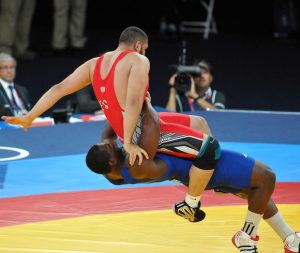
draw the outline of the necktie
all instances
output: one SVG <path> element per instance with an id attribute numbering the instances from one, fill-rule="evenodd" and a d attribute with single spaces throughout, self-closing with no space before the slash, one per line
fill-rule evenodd
<path id="1" fill-rule="evenodd" d="M 9 87 L 11 95 L 12 100 L 11 100 L 13 108 L 13 110 L 15 111 L 16 115 L 20 109 L 17 103 L 16 98 L 14 95 L 14 89 L 13 85 L 9 85 Z"/>

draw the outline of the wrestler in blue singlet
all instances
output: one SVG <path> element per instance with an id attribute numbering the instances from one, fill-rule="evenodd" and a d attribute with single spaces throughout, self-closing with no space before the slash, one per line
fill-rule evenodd
<path id="1" fill-rule="evenodd" d="M 244 154 L 232 151 L 222 150 L 220 159 L 217 163 L 217 165 L 213 175 L 206 188 L 206 190 L 211 189 L 217 189 L 226 192 L 238 192 L 242 189 L 250 187 L 251 176 L 254 165 L 254 159 Z M 189 182 L 189 171 L 193 161 L 189 159 L 185 159 L 157 153 L 155 158 L 162 159 L 167 165 L 167 170 L 164 176 L 157 179 L 136 179 L 132 177 L 128 169 L 123 164 L 121 172 L 123 179 L 122 184 L 151 183 L 165 181 L 167 180 L 178 181 L 187 186 Z M 113 180 L 108 180 L 114 184 L 120 184 L 120 182 L 116 182 Z"/>

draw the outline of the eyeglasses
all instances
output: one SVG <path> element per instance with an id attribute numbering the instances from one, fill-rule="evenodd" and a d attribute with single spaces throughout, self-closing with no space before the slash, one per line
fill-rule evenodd
<path id="1" fill-rule="evenodd" d="M 15 70 L 16 68 L 16 66 L 0 66 L 0 69 L 3 70 L 7 71 L 11 70 Z"/>

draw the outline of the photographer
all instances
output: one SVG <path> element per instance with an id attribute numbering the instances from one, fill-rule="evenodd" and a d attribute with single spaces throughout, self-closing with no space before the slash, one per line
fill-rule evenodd
<path id="1" fill-rule="evenodd" d="M 224 94 L 218 91 L 211 88 L 211 84 L 213 80 L 213 75 L 211 65 L 207 61 L 203 60 L 193 66 L 178 66 L 177 73 L 172 76 L 169 81 L 169 87 L 170 89 L 168 101 L 166 107 L 167 110 L 179 112 L 192 111 L 214 109 L 225 109 L 225 102 L 226 102 Z"/>

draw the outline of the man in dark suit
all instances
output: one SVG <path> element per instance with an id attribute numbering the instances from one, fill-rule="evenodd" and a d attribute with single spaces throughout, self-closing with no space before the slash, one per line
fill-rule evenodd
<path id="1" fill-rule="evenodd" d="M 14 83 L 14 81 L 16 74 L 16 61 L 11 55 L 4 53 L 0 53 L 0 116 L 5 115 L 15 116 L 26 113 L 31 107 L 28 94 L 28 90 L 23 86 L 18 85 Z"/>

